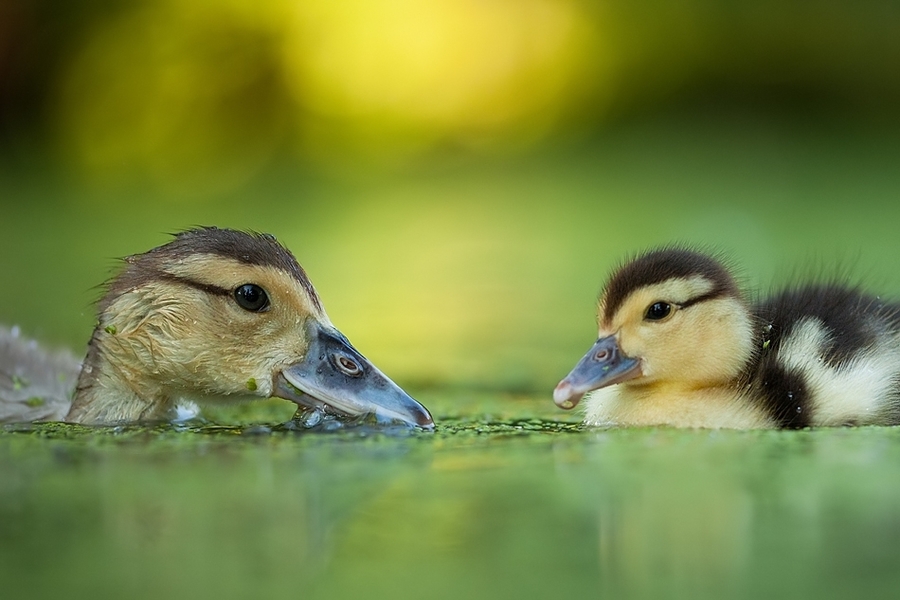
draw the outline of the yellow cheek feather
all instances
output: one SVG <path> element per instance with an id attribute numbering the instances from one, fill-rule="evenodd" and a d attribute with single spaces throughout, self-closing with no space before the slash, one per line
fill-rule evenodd
<path id="1" fill-rule="evenodd" d="M 640 361 L 640 376 L 627 379 L 588 377 L 602 361 L 592 348 L 554 391 L 554 401 L 584 398 L 586 425 L 676 426 L 681 427 L 798 429 L 821 426 L 900 425 L 900 320 L 900 303 L 869 294 L 859 286 L 831 279 L 796 283 L 753 304 L 748 304 L 727 265 L 716 257 L 681 246 L 669 246 L 648 251 L 623 264 L 608 278 L 600 304 L 600 339 L 618 360 L 627 360 L 633 376 L 635 361 Z"/>
<path id="2" fill-rule="evenodd" d="M 305 355 L 308 342 L 304 325 L 309 318 L 328 324 L 328 320 L 320 306 L 290 275 L 269 266 L 243 264 L 235 260 L 207 254 L 198 254 L 167 263 L 164 268 L 165 276 L 150 278 L 110 299 L 100 315 L 100 323 L 95 333 L 98 364 L 90 366 L 102 383 L 87 390 L 77 402 L 72 417 L 87 422 L 93 419 L 137 418 L 126 412 L 150 405 L 152 412 L 163 412 L 168 404 L 178 399 L 234 399 L 272 396 L 274 373 Z M 265 311 L 257 312 L 241 309 L 230 292 L 247 283 L 257 284 L 265 291 L 271 303 Z M 133 396 L 131 408 L 124 403 L 114 404 L 111 396 Z M 141 412 L 141 419 L 151 413 Z"/>
<path id="3" fill-rule="evenodd" d="M 434 427 L 430 413 L 367 360 L 333 327 L 309 278 L 292 254 L 271 235 L 201 226 L 175 235 L 173 240 L 147 252 L 126 258 L 123 269 L 110 281 L 98 307 L 98 319 L 66 419 L 77 423 L 110 423 L 169 418 L 184 401 L 218 402 L 276 396 L 309 408 L 328 409 L 345 416 L 376 415 L 378 419 L 395 420 L 428 430 Z"/>
<path id="4" fill-rule="evenodd" d="M 726 295 L 692 303 L 693 299 L 702 297 L 713 289 L 713 284 L 703 276 L 672 280 L 634 290 L 611 317 L 601 322 L 600 337 L 615 334 L 624 355 L 641 360 L 642 376 L 618 385 L 593 392 L 586 401 L 586 423 L 594 425 L 612 424 L 643 425 L 668 424 L 689 427 L 759 427 L 770 426 L 768 417 L 744 401 L 733 383 L 752 354 L 752 319 L 742 299 Z M 671 313 L 663 319 L 653 320 L 645 318 L 649 307 L 660 301 L 672 304 Z M 605 306 L 601 301 L 601 316 Z"/>

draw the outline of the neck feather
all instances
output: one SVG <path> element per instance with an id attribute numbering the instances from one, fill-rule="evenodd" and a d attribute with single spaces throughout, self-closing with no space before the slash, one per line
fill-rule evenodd
<path id="1" fill-rule="evenodd" d="M 154 386 L 148 386 L 141 373 L 128 365 L 126 360 L 118 360 L 116 353 L 108 351 L 102 340 L 110 337 L 98 326 L 93 333 L 78 381 L 72 404 L 65 421 L 84 424 L 104 424 L 163 419 L 171 409 L 171 402 Z"/>

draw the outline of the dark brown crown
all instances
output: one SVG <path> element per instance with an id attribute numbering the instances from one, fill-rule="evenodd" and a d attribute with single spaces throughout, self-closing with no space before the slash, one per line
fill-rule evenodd
<path id="1" fill-rule="evenodd" d="M 670 280 L 701 277 L 713 284 L 711 290 L 691 303 L 723 296 L 741 296 L 738 287 L 730 273 L 720 261 L 706 254 L 679 247 L 668 247 L 649 251 L 628 262 L 615 271 L 607 282 L 603 296 L 603 319 L 608 321 L 622 305 L 626 298 L 638 289 Z"/>
<path id="2" fill-rule="evenodd" d="M 171 279 L 164 268 L 167 263 L 200 254 L 209 254 L 231 259 L 245 264 L 272 267 L 290 275 L 303 287 L 318 310 L 322 310 L 321 302 L 310 280 L 291 252 L 276 240 L 274 235 L 210 227 L 200 227 L 176 233 L 172 241 L 141 254 L 125 258 L 126 267 L 110 284 L 105 303 L 121 294 L 159 278 Z M 101 303 L 101 311 L 105 308 Z"/>

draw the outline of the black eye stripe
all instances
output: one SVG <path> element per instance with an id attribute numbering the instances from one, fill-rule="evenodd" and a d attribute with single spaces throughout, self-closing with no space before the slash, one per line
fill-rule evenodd
<path id="1" fill-rule="evenodd" d="M 156 275 L 158 279 L 175 283 L 191 287 L 211 295 L 228 296 L 232 295 L 232 291 L 228 289 L 213 285 L 203 283 L 192 280 L 188 278 L 176 276 L 165 272 L 161 272 Z"/>
<path id="2" fill-rule="evenodd" d="M 657 301 L 650 305 L 645 313 L 645 320 L 660 320 L 665 318 L 670 314 L 673 307 L 681 309 L 685 309 L 697 304 L 721 297 L 721 293 L 715 290 L 690 299 L 684 302 L 676 304 L 663 301 Z"/>
<path id="3" fill-rule="evenodd" d="M 702 295 L 695 297 L 684 302 L 678 305 L 681 308 L 686 308 L 699 303 L 719 298 L 723 296 L 721 292 L 717 290 L 712 290 L 712 291 Z"/>
<path id="4" fill-rule="evenodd" d="M 268 296 L 263 288 L 255 284 L 248 283 L 237 287 L 234 291 L 234 296 L 235 300 L 240 307 L 251 312 L 261 312 L 266 310 L 269 306 L 269 300 Z"/>
<path id="5" fill-rule="evenodd" d="M 160 279 L 191 287 L 212 295 L 229 297 L 233 298 L 240 307 L 251 312 L 264 312 L 269 308 L 270 302 L 267 294 L 263 288 L 255 284 L 244 284 L 232 290 L 209 284 L 203 283 L 163 272 L 156 275 Z"/>

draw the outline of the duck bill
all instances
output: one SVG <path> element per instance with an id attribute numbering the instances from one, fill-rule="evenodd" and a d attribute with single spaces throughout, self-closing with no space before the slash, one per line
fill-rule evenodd
<path id="1" fill-rule="evenodd" d="M 398 420 L 425 429 L 433 429 L 433 420 L 427 409 L 411 397 L 360 354 L 340 332 L 333 328 L 312 322 L 309 326 L 310 344 L 304 359 L 285 368 L 276 376 L 276 389 L 274 395 L 313 408 L 324 408 L 349 416 L 373 414 L 378 418 L 388 420 Z"/>
<path id="2" fill-rule="evenodd" d="M 573 409 L 586 393 L 598 389 L 619 383 L 640 376 L 641 372 L 640 360 L 626 356 L 621 351 L 615 336 L 608 336 L 598 340 L 577 364 L 574 368 L 554 389 L 554 402 L 563 409 Z"/>

